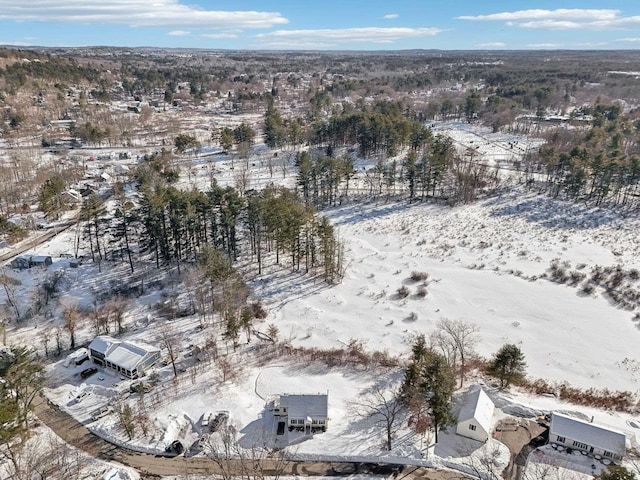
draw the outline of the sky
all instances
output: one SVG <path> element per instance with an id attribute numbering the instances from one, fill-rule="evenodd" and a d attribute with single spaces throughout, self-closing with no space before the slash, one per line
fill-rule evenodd
<path id="1" fill-rule="evenodd" d="M 498 49 L 519 50 L 546 49 L 640 49 L 640 0 L 574 0 L 568 1 L 498 0 L 225 0 L 0 0 L 0 45 L 64 47 L 69 46 L 173 47 L 184 48 L 271 50 L 394 50 L 413 49 L 472 50 Z"/>

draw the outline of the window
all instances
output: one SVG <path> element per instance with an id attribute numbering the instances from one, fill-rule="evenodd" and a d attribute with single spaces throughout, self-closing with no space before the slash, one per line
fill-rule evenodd
<path id="1" fill-rule="evenodd" d="M 477 425 L 469 424 L 469 429 L 473 431 L 476 431 L 477 427 L 475 426 Z"/>
<path id="2" fill-rule="evenodd" d="M 613 457 L 613 454 L 612 453 L 608 451 L 604 451 L 603 455 L 606 457 Z"/>
<path id="3" fill-rule="evenodd" d="M 573 446 L 577 448 L 582 450 L 586 450 L 588 447 L 588 445 L 587 444 L 576 441 L 573 441 Z"/>
<path id="4" fill-rule="evenodd" d="M 561 436 L 557 436 L 557 441 L 561 443 L 562 443 L 566 442 L 566 438 Z"/>

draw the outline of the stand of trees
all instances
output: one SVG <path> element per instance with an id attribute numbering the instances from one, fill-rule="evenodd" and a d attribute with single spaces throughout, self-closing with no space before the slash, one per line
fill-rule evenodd
<path id="1" fill-rule="evenodd" d="M 555 197 L 562 197 L 577 201 L 582 201 L 595 205 L 609 204 L 616 207 L 637 208 L 640 203 L 640 146 L 637 133 L 640 128 L 640 120 L 633 121 L 629 115 L 623 114 L 620 104 L 597 103 L 592 106 L 584 108 L 578 113 L 592 117 L 590 127 L 570 132 L 554 131 L 548 135 L 547 142 L 531 160 L 531 164 L 527 165 L 532 186 L 535 171 L 544 175 L 542 190 Z"/>
<path id="2" fill-rule="evenodd" d="M 402 398 L 406 405 L 410 406 L 413 412 L 424 411 L 431 421 L 435 434 L 435 442 L 438 442 L 438 430 L 454 424 L 457 420 L 452 411 L 452 398 L 456 383 L 454 370 L 445 357 L 428 346 L 424 336 L 419 335 L 412 346 L 412 355 L 410 363 L 406 370 L 401 392 Z"/>
<path id="3" fill-rule="evenodd" d="M 176 265 L 179 273 L 186 266 L 193 265 L 207 247 L 222 252 L 232 263 L 238 259 L 242 248 L 246 248 L 261 274 L 267 253 L 273 253 L 277 264 L 287 259 L 292 271 L 319 272 L 330 283 L 341 280 L 344 268 L 344 246 L 337 233 L 326 217 L 320 216 L 293 191 L 283 187 L 270 187 L 260 191 L 250 191 L 245 197 L 232 187 L 220 187 L 214 180 L 209 191 L 181 190 L 172 185 L 173 175 L 166 175 L 168 164 L 156 169 L 157 158 L 142 166 L 137 174 L 141 199 L 137 206 L 125 199 L 122 185 L 116 185 L 116 208 L 113 216 L 107 211 L 102 200 L 96 195 L 88 196 L 84 203 L 80 217 L 84 224 L 85 237 L 90 247 L 93 260 L 98 263 L 106 259 L 127 262 L 134 274 L 137 257 L 152 252 L 157 268 L 167 264 Z"/>
<path id="4" fill-rule="evenodd" d="M 34 402 L 41 392 L 45 379 L 44 367 L 36 354 L 26 347 L 12 347 L 10 351 L 4 352 L 0 359 L 0 377 L 3 381 L 0 385 L 0 460 L 11 465 L 14 471 L 18 472 L 22 470 L 21 457 L 27 441 L 30 435 L 30 417 L 34 407 Z"/>

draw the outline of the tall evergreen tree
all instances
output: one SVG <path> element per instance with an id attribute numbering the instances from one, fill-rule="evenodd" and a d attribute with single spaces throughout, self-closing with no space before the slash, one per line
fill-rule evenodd
<path id="1" fill-rule="evenodd" d="M 435 441 L 438 442 L 438 430 L 456 422 L 456 418 L 452 411 L 452 397 L 455 387 L 455 372 L 444 356 L 435 351 L 426 345 L 425 336 L 419 335 L 412 346 L 412 359 L 405 372 L 405 376 L 401 392 L 402 398 L 406 405 L 424 405 L 435 431 Z"/>
<path id="2" fill-rule="evenodd" d="M 504 344 L 498 351 L 489 365 L 487 371 L 490 375 L 500 379 L 501 388 L 508 388 L 510 384 L 522 381 L 525 377 L 526 364 L 524 355 L 520 348 L 513 344 Z"/>

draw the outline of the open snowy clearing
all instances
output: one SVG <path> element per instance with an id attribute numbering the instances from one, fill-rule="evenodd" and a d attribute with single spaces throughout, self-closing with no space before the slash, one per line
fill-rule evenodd
<path id="1" fill-rule="evenodd" d="M 417 333 L 430 333 L 440 318 L 462 320 L 478 325 L 482 339 L 478 347 L 479 353 L 487 357 L 505 343 L 517 343 L 526 355 L 529 376 L 589 388 L 638 391 L 639 385 L 637 346 L 640 336 L 630 312 L 617 308 L 601 295 L 583 296 L 576 289 L 540 278 L 555 257 L 574 265 L 584 264 L 586 273 L 594 266 L 622 265 L 626 268 L 638 268 L 637 220 L 625 219 L 520 192 L 507 197 L 490 199 L 474 205 L 451 208 L 426 205 L 411 206 L 392 204 L 347 205 L 328 212 L 346 243 L 348 264 L 344 281 L 331 289 L 307 282 L 306 289 L 290 288 L 288 272 L 280 272 L 280 278 L 260 279 L 254 283 L 255 295 L 266 303 L 282 334 L 297 346 L 334 347 L 347 344 L 351 338 L 362 340 L 367 348 L 403 353 Z M 424 299 L 417 295 L 420 283 L 409 280 L 412 271 L 429 273 Z M 409 288 L 410 296 L 401 299 L 396 292 L 403 284 Z"/>

